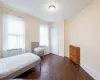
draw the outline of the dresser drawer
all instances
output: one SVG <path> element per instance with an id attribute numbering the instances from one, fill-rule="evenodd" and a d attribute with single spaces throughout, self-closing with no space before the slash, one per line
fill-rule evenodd
<path id="1" fill-rule="evenodd" d="M 70 45 L 70 58 L 74 63 L 79 64 L 80 64 L 80 48 L 75 46 Z"/>
<path id="2" fill-rule="evenodd" d="M 70 59 L 76 63 L 77 61 L 77 60 L 76 56 L 70 55 Z"/>
<path id="3" fill-rule="evenodd" d="M 76 56 L 77 55 L 76 52 L 70 52 L 70 55 Z"/>
<path id="4" fill-rule="evenodd" d="M 77 55 L 76 52 L 77 52 L 75 48 L 71 47 L 70 50 L 70 54 L 73 55 Z"/>

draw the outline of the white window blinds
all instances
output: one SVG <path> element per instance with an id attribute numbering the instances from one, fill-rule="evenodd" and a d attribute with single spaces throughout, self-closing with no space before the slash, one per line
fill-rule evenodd
<path id="1" fill-rule="evenodd" d="M 25 23 L 23 19 L 19 17 L 8 14 L 4 14 L 3 19 L 3 47 L 4 51 L 14 49 L 19 49 L 20 48 L 24 50 L 25 48 Z"/>

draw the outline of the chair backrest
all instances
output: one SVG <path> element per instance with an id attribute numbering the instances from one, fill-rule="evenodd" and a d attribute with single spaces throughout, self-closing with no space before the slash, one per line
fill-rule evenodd
<path id="1" fill-rule="evenodd" d="M 39 42 L 31 42 L 31 51 L 34 52 L 34 48 L 39 47 Z"/>

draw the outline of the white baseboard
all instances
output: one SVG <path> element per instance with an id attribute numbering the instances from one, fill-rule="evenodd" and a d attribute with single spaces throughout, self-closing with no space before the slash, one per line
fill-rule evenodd
<path id="1" fill-rule="evenodd" d="M 96 80 L 100 80 L 100 75 L 92 69 L 83 63 L 81 62 L 80 66 L 91 76 Z M 69 55 L 66 56 L 69 58 Z"/>
<path id="2" fill-rule="evenodd" d="M 57 54 L 52 53 L 52 54 L 62 57 L 66 57 L 58 54 Z"/>
<path id="3" fill-rule="evenodd" d="M 64 55 L 58 54 L 58 56 L 64 57 Z"/>
<path id="4" fill-rule="evenodd" d="M 90 75 L 96 80 L 100 80 L 100 75 L 97 73 L 92 69 L 87 66 L 83 63 L 81 62 L 80 66 Z"/>

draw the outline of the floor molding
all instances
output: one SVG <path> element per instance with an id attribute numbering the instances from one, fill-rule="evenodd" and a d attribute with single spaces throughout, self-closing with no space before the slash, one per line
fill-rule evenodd
<path id="1" fill-rule="evenodd" d="M 100 75 L 97 73 L 92 69 L 88 67 L 88 66 L 81 62 L 80 66 L 90 75 L 96 80 L 100 80 Z M 69 58 L 69 55 L 66 56 Z"/>
<path id="2" fill-rule="evenodd" d="M 67 56 L 63 56 L 58 54 L 50 53 L 51 54 L 56 55 L 61 57 L 65 57 Z"/>
<path id="3" fill-rule="evenodd" d="M 83 63 L 81 62 L 80 66 L 90 75 L 96 80 L 100 80 L 100 75 L 97 73 L 92 69 L 87 66 Z"/>

